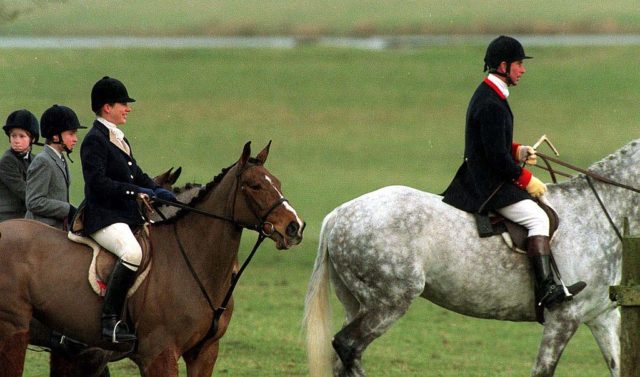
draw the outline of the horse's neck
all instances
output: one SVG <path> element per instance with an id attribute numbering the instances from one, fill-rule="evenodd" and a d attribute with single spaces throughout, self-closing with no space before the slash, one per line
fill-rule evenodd
<path id="1" fill-rule="evenodd" d="M 219 186 L 214 188 L 197 208 L 228 220 L 218 219 L 195 213 L 189 213 L 177 221 L 178 236 L 184 247 L 184 251 L 187 255 L 203 283 L 210 288 L 224 286 L 229 279 L 236 261 L 242 233 L 242 229 L 229 220 L 233 218 L 234 186 L 222 182 Z"/>
<path id="2" fill-rule="evenodd" d="M 640 217 L 640 194 L 634 192 L 629 190 L 593 180 L 592 181 L 595 192 L 589 185 L 584 176 L 580 176 L 556 185 L 549 185 L 550 194 L 553 194 L 553 201 L 552 205 L 563 212 L 575 210 L 570 203 L 577 201 L 584 203 L 583 210 L 588 206 L 591 210 L 587 213 L 583 213 L 584 216 L 592 217 L 606 216 L 604 212 L 606 210 L 613 220 L 617 227 L 621 228 L 623 220 L 626 216 L 633 222 Z M 607 229 L 595 229 L 592 231 L 598 231 L 600 230 L 609 231 L 608 227 Z M 596 193 L 602 202 L 602 206 L 597 199 Z"/>

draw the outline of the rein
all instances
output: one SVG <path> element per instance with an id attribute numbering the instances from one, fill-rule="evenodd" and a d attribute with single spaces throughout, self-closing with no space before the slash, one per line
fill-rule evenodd
<path id="1" fill-rule="evenodd" d="M 571 175 L 556 171 L 552 168 L 548 161 L 553 162 L 570 169 L 576 171 L 585 175 L 585 178 L 590 188 L 594 194 L 607 219 L 614 230 L 618 238 L 622 241 L 622 234 L 614 222 L 609 212 L 605 206 L 596 189 L 592 182 L 591 178 L 604 183 L 607 184 L 625 189 L 636 193 L 640 193 L 640 189 L 614 181 L 608 178 L 565 162 L 554 157 L 541 153 L 536 153 L 545 162 L 546 167 L 537 166 L 540 168 L 549 171 L 550 174 L 554 183 L 557 183 L 555 176 L 557 174 L 567 177 L 572 177 Z"/>
<path id="2" fill-rule="evenodd" d="M 542 153 L 536 152 L 536 155 L 540 157 L 544 160 L 548 160 L 570 169 L 586 175 L 587 176 L 604 183 L 622 188 L 638 193 L 640 193 L 640 189 L 627 185 L 617 182 L 593 172 L 581 168 L 565 162 L 556 158 L 547 155 Z M 571 175 L 555 171 L 551 168 L 549 164 L 545 161 L 547 168 L 540 168 L 547 170 L 551 173 L 553 178 L 553 173 L 559 174 L 567 177 L 571 177 Z M 553 183 L 556 183 L 555 178 Z"/>
<path id="3" fill-rule="evenodd" d="M 212 337 L 217 333 L 219 320 L 225 311 L 237 284 L 242 274 L 254 256 L 257 250 L 265 238 L 269 237 L 275 233 L 279 233 L 272 224 L 266 221 L 267 217 L 279 206 L 288 201 L 286 198 L 282 197 L 276 200 L 262 216 L 257 216 L 259 223 L 255 225 L 251 225 L 239 224 L 233 217 L 227 217 L 200 210 L 182 203 L 155 198 L 152 200 L 162 204 L 176 207 L 205 216 L 220 220 L 226 221 L 241 227 L 257 231 L 259 235 L 251 251 L 241 266 L 237 273 L 232 273 L 230 285 L 224 298 L 220 306 L 215 307 L 202 282 L 198 277 L 196 272 L 186 253 L 183 245 L 180 239 L 177 228 L 177 222 L 173 223 L 174 234 L 181 254 L 192 276 L 198 285 L 201 292 L 208 304 L 214 315 L 211 325 L 207 333 L 200 342 L 201 343 Z M 234 213 L 235 211 L 235 201 L 237 189 L 234 194 Z"/>

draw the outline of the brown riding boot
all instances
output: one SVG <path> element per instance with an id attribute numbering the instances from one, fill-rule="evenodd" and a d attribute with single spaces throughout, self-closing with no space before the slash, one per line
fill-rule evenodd
<path id="1" fill-rule="evenodd" d="M 566 287 L 570 295 L 566 295 L 563 287 L 555 282 L 550 264 L 551 252 L 549 244 L 549 237 L 545 236 L 533 236 L 528 239 L 527 246 L 527 253 L 531 260 L 533 266 L 535 279 L 535 293 L 537 305 L 551 309 L 561 303 L 572 298 L 572 296 L 580 292 L 586 287 L 586 283 L 581 281 Z"/>

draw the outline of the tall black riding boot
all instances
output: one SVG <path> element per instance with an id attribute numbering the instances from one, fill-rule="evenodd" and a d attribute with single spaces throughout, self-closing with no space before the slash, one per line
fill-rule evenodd
<path id="1" fill-rule="evenodd" d="M 561 285 L 556 284 L 553 275 L 550 264 L 551 253 L 549 243 L 549 237 L 543 236 L 533 236 L 528 239 L 527 252 L 531 260 L 533 266 L 535 279 L 535 294 L 537 304 L 546 307 L 550 309 L 566 300 L 571 299 L 572 296 L 578 293 L 586 287 L 586 283 L 581 281 L 566 287 L 570 294 L 568 297 Z"/>
<path id="2" fill-rule="evenodd" d="M 123 307 L 127 292 L 134 280 L 136 272 L 128 268 L 123 264 L 122 260 L 118 260 L 110 277 L 106 293 L 104 299 L 102 315 L 102 334 L 103 340 L 111 341 L 112 343 L 131 342 L 136 340 L 136 336 L 128 331 L 127 325 L 121 322 L 119 318 L 123 311 Z"/>

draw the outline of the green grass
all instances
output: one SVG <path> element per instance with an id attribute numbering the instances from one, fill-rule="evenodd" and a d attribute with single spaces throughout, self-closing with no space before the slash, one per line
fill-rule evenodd
<path id="1" fill-rule="evenodd" d="M 482 78 L 483 46 L 460 46 L 419 50 L 373 52 L 309 48 L 286 50 L 4 50 L 0 57 L 0 78 L 5 94 L 0 104 L 0 115 L 24 106 L 38 114 L 55 102 L 75 108 L 83 124 L 93 121 L 88 99 L 92 84 L 106 73 L 124 81 L 136 102 L 124 131 L 131 141 L 136 158 L 148 173 L 155 174 L 177 165 L 184 169 L 179 185 L 188 181 L 205 182 L 239 157 L 245 140 L 254 140 L 254 154 L 273 138 L 273 144 L 267 167 L 281 179 L 285 194 L 309 224 L 302 246 L 287 252 L 277 252 L 271 244 L 264 245 L 238 286 L 236 311 L 227 335 L 223 338 L 216 375 L 241 376 L 301 376 L 307 374 L 300 325 L 304 295 L 316 251 L 319 228 L 324 215 L 344 201 L 386 185 L 402 184 L 433 192 L 443 191 L 461 160 L 465 111 L 469 97 Z M 545 132 L 560 151 L 563 160 L 585 167 L 638 136 L 640 129 L 637 107 L 640 78 L 633 69 L 640 47 L 572 48 L 535 47 L 526 50 L 536 58 L 527 62 L 528 71 L 509 99 L 515 115 L 516 139 L 530 144 Z M 384 336 L 375 342 L 365 354 L 365 364 L 370 376 L 526 376 L 535 357 L 542 328 L 538 325 L 470 319 L 447 311 L 421 300 Z M 583 327 L 570 344 L 561 361 L 557 376 L 603 376 L 608 371 L 589 331 Z M 30 351 L 26 376 L 46 376 L 46 356 Z M 72 167 L 72 201 L 77 204 L 83 198 L 79 154 L 74 152 L 76 162 Z M 113 365 L 114 376 L 137 375 L 130 362 L 124 361 Z M 246 251 L 256 235 L 246 232 L 242 250 Z M 335 310 L 336 327 L 340 322 L 340 309 Z"/>
<path id="2" fill-rule="evenodd" d="M 443 1 L 437 0 L 389 0 L 383 1 L 349 0 L 310 1 L 248 0 L 243 1 L 225 0 L 165 0 L 147 1 L 49 0 L 4 0 L 5 8 L 0 8 L 0 16 L 12 19 L 11 12 L 18 12 L 17 17 L 0 28 L 0 34 L 9 35 L 266 35 L 280 34 L 308 36 L 327 35 L 347 35 L 362 36 L 380 34 L 541 33 L 638 33 L 640 29 L 640 14 L 635 0 L 616 0 L 604 2 L 595 0 L 569 1 L 540 1 L 512 0 L 507 3 L 499 0 L 472 1 L 468 0 Z"/>

